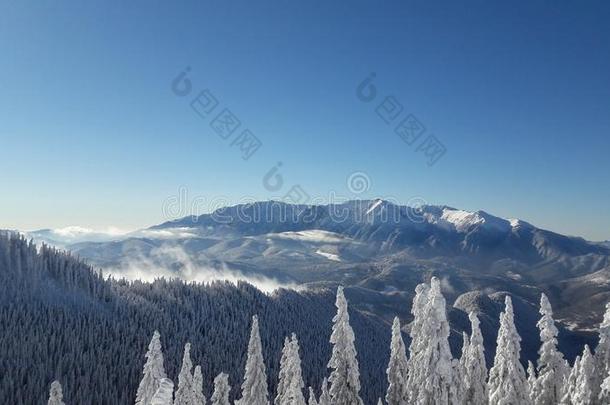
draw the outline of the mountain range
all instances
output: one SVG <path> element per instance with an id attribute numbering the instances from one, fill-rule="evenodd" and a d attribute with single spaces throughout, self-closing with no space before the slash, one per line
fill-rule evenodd
<path id="1" fill-rule="evenodd" d="M 485 295 L 508 292 L 533 305 L 537 304 L 541 292 L 545 292 L 553 303 L 557 316 L 567 328 L 584 333 L 594 328 L 601 319 L 604 304 L 610 300 L 610 246 L 545 230 L 519 219 L 504 219 L 482 211 L 471 212 L 444 206 L 407 207 L 378 199 L 349 201 L 341 204 L 319 205 L 294 205 L 276 201 L 259 202 L 222 208 L 208 214 L 184 217 L 124 235 L 93 235 L 93 240 L 81 241 L 46 230 L 29 233 L 34 239 L 61 246 L 107 272 L 130 278 L 180 277 L 188 280 L 207 281 L 219 278 L 248 280 L 263 289 L 332 287 L 341 284 L 357 292 L 357 306 L 386 320 L 397 313 L 407 316 L 416 284 L 436 275 L 443 281 L 444 292 L 451 304 L 466 292 L 477 291 Z"/>

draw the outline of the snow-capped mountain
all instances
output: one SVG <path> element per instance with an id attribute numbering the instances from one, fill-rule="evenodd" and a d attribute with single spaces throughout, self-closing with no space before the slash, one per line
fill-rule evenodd
<path id="1" fill-rule="evenodd" d="M 345 284 L 358 290 L 357 306 L 382 316 L 394 310 L 404 310 L 403 301 L 411 299 L 415 285 L 433 274 L 442 279 L 449 302 L 472 289 L 488 293 L 509 291 L 532 303 L 536 303 L 542 290 L 551 297 L 558 315 L 572 328 L 588 329 L 598 322 L 605 302 L 610 299 L 610 247 L 606 244 L 589 242 L 581 238 L 564 236 L 516 219 L 504 219 L 482 211 L 470 212 L 446 206 L 423 206 L 418 208 L 396 205 L 384 200 L 370 200 L 327 205 L 294 205 L 271 201 L 226 207 L 209 214 L 167 222 L 140 231 L 114 236 L 113 240 L 79 242 L 64 245 L 68 249 L 114 275 L 150 279 L 161 276 L 178 276 L 188 280 L 205 281 L 216 279 L 246 279 L 267 290 L 282 286 L 300 288 L 308 286 Z M 586 312 L 576 308 L 589 308 Z"/>
<path id="2" fill-rule="evenodd" d="M 372 253 L 377 256 L 406 250 L 415 257 L 464 255 L 493 260 L 510 258 L 529 264 L 547 260 L 592 254 L 607 256 L 610 250 L 606 245 L 591 243 L 581 238 L 569 237 L 540 229 L 524 221 L 516 219 L 503 219 L 482 211 L 470 212 L 445 206 L 425 206 L 418 208 L 397 205 L 381 200 L 367 201 L 351 201 L 343 204 L 314 206 L 292 205 L 272 201 L 222 208 L 213 213 L 195 217 L 189 217 L 155 226 L 150 230 L 188 229 L 200 237 L 215 238 L 238 238 L 280 234 L 284 232 L 315 231 L 333 232 L 343 238 L 348 238 L 366 244 L 365 253 Z"/>

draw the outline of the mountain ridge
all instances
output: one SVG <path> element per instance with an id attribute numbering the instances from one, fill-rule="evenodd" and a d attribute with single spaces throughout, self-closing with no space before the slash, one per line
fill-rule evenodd
<path id="1" fill-rule="evenodd" d="M 223 278 L 248 280 L 261 288 L 291 287 L 300 288 L 338 283 L 364 289 L 363 299 L 353 304 L 383 318 L 400 307 L 391 297 L 392 290 L 409 295 L 419 283 L 434 275 L 446 281 L 446 293 L 450 303 L 461 294 L 474 290 L 493 292 L 508 291 L 535 305 L 542 291 L 547 294 L 565 324 L 576 330 L 590 330 L 600 320 L 604 302 L 610 300 L 610 246 L 538 228 L 526 221 L 496 217 L 484 211 L 466 211 L 447 206 L 408 207 L 378 199 L 374 200 L 355 200 L 333 205 L 295 205 L 274 201 L 265 201 L 220 208 L 212 213 L 165 222 L 112 240 L 67 244 L 65 248 L 110 273 L 131 278 L 179 277 L 193 281 Z M 582 308 L 589 308 L 587 317 L 582 314 Z"/>

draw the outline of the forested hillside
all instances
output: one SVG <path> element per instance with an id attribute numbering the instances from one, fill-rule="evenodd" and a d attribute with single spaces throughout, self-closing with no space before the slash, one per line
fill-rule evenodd
<path id="1" fill-rule="evenodd" d="M 504 301 L 497 328 L 481 323 L 490 323 L 489 314 L 479 313 L 481 294 L 463 298 L 452 311 L 467 313 L 468 329 L 464 331 L 459 350 L 449 342 L 452 331 L 439 277 L 417 286 L 412 304 L 408 338 L 404 336 L 397 316 L 392 327 L 358 310 L 349 310 L 343 287 L 332 290 L 301 291 L 279 290 L 270 296 L 245 283 L 216 282 L 206 285 L 163 280 L 150 283 L 109 280 L 75 257 L 44 245 L 39 248 L 19 235 L 2 233 L 0 239 L 0 402 L 11 404 L 43 403 L 50 397 L 49 404 L 85 404 L 139 404 L 189 405 L 202 404 L 205 398 L 225 398 L 212 404 L 227 405 L 227 398 L 239 405 L 267 405 L 270 398 L 277 405 L 305 405 L 305 396 L 311 405 L 373 405 L 382 397 L 389 405 L 440 404 L 607 404 L 610 400 L 610 303 L 599 329 L 599 346 L 593 351 L 587 344 L 572 366 L 560 350 L 552 308 L 546 295 L 541 295 L 535 329 L 526 331 L 543 342 L 536 354 L 523 354 L 520 334 L 532 320 L 531 312 L 515 310 L 510 294 L 491 295 Z"/>
<path id="2" fill-rule="evenodd" d="M 229 384 L 238 388 L 243 377 L 251 318 L 255 314 L 259 315 L 265 363 L 268 371 L 270 392 L 275 392 L 283 339 L 294 331 L 299 337 L 303 360 L 303 375 L 307 385 L 320 386 L 331 352 L 330 338 L 332 317 L 335 311 L 333 291 L 298 292 L 282 290 L 268 296 L 249 285 L 218 282 L 207 285 L 193 285 L 178 281 L 159 281 L 152 283 L 109 281 L 74 257 L 44 246 L 38 248 L 21 237 L 1 234 L 0 242 L 0 404 L 40 404 L 47 401 L 50 381 L 61 379 L 64 395 L 71 404 L 133 404 L 141 375 L 145 352 L 152 332 L 155 328 L 163 335 L 168 377 L 177 379 L 184 343 L 191 342 L 193 360 L 202 367 L 204 393 L 209 399 L 214 376 L 223 371 L 229 374 Z M 384 372 L 389 356 L 390 331 L 388 326 L 353 310 L 351 321 L 355 331 L 362 378 L 366 380 L 361 392 L 368 404 L 384 392 Z M 238 394 L 234 389 L 231 398 Z"/>

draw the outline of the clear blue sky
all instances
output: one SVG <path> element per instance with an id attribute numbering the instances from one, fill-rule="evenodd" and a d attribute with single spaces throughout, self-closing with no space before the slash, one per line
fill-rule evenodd
<path id="1" fill-rule="evenodd" d="M 260 199 L 282 196 L 292 184 L 300 184 L 313 197 L 327 197 L 330 191 L 349 197 L 346 176 L 355 171 L 364 171 L 371 180 L 370 190 L 358 197 L 392 197 L 406 202 L 413 197 L 470 210 L 482 209 L 501 216 L 522 218 L 542 227 L 598 240 L 610 238 L 610 23 L 610 4 L 606 1 L 439 2 L 403 1 L 327 1 L 67 2 L 0 2 L 0 228 L 30 229 L 69 226 L 137 228 L 163 221 L 162 203 L 185 185 L 191 200 L 198 196 L 236 201 L 244 197 Z M 171 81 L 188 65 L 194 90 L 211 89 L 223 107 L 229 107 L 264 144 L 248 161 L 242 160 L 238 149 L 214 133 L 209 124 L 189 108 L 189 97 L 179 98 L 171 92 Z M 376 102 L 391 94 L 447 147 L 447 154 L 430 168 L 424 155 L 402 141 L 374 112 Z M 377 73 L 378 99 L 368 105 L 356 98 L 356 86 L 371 72 Z M 265 190 L 260 179 L 280 160 L 285 187 L 277 193 Z"/>

